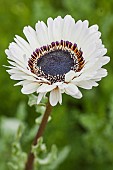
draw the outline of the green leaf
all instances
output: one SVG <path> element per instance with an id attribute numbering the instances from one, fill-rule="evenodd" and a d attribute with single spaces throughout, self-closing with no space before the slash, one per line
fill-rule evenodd
<path id="1" fill-rule="evenodd" d="M 68 156 L 70 151 L 70 147 L 68 146 L 64 147 L 60 152 L 59 151 L 57 157 L 54 162 L 52 162 L 48 169 L 51 170 L 57 169 L 61 163 L 63 163 Z"/>
<path id="2" fill-rule="evenodd" d="M 30 107 L 37 104 L 37 96 L 33 95 L 35 94 L 31 94 L 27 96 L 29 97 L 28 104 Z"/>
<path id="3" fill-rule="evenodd" d="M 50 164 L 55 160 L 57 159 L 57 149 L 55 145 L 52 145 L 50 153 L 47 154 L 46 157 L 41 159 L 42 158 L 37 157 L 35 160 L 35 162 L 36 162 L 41 165 L 46 165 Z"/>

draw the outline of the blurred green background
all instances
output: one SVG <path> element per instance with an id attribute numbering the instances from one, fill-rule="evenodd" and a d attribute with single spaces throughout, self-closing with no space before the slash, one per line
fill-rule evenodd
<path id="1" fill-rule="evenodd" d="M 7 69 L 1 66 L 4 65 L 8 65 L 4 51 L 13 40 L 15 34 L 25 37 L 22 32 L 24 26 L 29 25 L 33 27 L 38 20 L 42 20 L 46 22 L 47 18 L 51 16 L 54 18 L 59 15 L 63 17 L 67 14 L 72 15 L 77 20 L 89 20 L 90 25 L 97 24 L 99 25 L 99 29 L 102 33 L 102 40 L 108 50 L 107 55 L 111 57 L 110 63 L 105 67 L 108 71 L 108 76 L 99 82 L 99 86 L 90 90 L 81 90 L 83 94 L 83 98 L 79 100 L 74 99 L 68 95 L 63 95 L 63 104 L 53 108 L 52 117 L 52 121 L 48 125 L 45 132 L 44 140 L 49 148 L 54 143 L 58 146 L 59 150 L 63 147 L 68 145 L 71 149 L 67 158 L 56 170 L 69 170 L 67 169 L 76 170 L 113 170 L 113 62 L 112 58 L 113 50 L 113 0 L 105 1 L 107 0 L 56 0 L 58 1 L 50 0 L 4 0 L 0 0 L 0 71 L 0 122 L 4 117 L 8 119 L 16 117 L 18 120 L 22 112 L 26 112 L 24 120 L 28 129 L 27 136 L 32 128 L 37 114 L 34 107 L 27 106 L 28 96 L 21 94 L 21 87 L 15 87 L 13 86 L 15 82 L 11 80 L 5 70 Z M 9 161 L 11 153 L 11 146 L 14 136 L 9 135 L 9 131 L 7 128 L 7 132 L 5 135 L 0 128 L 0 156 L 0 166 L 0 170 L 8 170 L 7 163 Z M 24 150 L 28 152 L 31 141 L 25 141 L 23 145 Z"/>

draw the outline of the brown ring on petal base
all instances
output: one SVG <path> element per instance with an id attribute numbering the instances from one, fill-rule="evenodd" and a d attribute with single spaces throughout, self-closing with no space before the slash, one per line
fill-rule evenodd
<path id="1" fill-rule="evenodd" d="M 35 50 L 31 56 L 31 57 L 28 62 L 28 65 L 32 73 L 36 74 L 38 78 L 39 77 L 44 78 L 48 80 L 52 83 L 65 81 L 65 74 L 71 70 L 75 71 L 76 72 L 80 72 L 81 70 L 84 66 L 85 61 L 82 55 L 83 54 L 81 50 L 78 50 L 77 45 L 78 44 L 73 44 L 70 42 L 61 40 L 60 42 L 56 41 L 57 42 L 52 42 L 50 45 L 44 46 L 40 48 Z"/>

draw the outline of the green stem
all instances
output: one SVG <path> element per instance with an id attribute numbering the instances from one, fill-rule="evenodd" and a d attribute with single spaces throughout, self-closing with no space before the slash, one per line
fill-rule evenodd
<path id="1" fill-rule="evenodd" d="M 39 138 L 42 136 L 46 126 L 49 116 L 52 110 L 52 107 L 48 101 L 46 108 L 42 121 L 39 127 L 36 135 L 33 142 L 33 145 L 36 145 Z M 33 170 L 34 156 L 34 155 L 31 151 L 28 156 L 28 158 L 25 166 L 25 170 Z"/>

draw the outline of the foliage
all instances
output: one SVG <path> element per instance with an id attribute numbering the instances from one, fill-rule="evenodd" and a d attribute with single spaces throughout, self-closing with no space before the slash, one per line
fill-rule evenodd
<path id="1" fill-rule="evenodd" d="M 24 120 L 12 119 L 2 118 L 1 122 L 1 126 L 2 136 L 3 144 L 5 143 L 6 145 L 6 147 L 8 147 L 6 142 L 5 142 L 5 138 L 10 137 L 12 132 L 16 135 L 14 141 L 12 137 L 12 151 L 10 151 L 11 157 L 6 165 L 6 167 L 9 167 L 9 169 L 14 170 L 24 170 L 27 159 L 27 154 L 22 147 L 22 141 L 20 140 L 25 140 L 26 136 L 25 133 L 23 136 L 23 132 L 26 131 L 28 131 L 27 126 L 25 130 L 25 124 Z M 58 151 L 56 145 L 52 145 L 50 152 L 47 151 L 47 147 L 45 143 L 43 143 L 43 139 L 41 136 L 38 140 L 37 145 L 33 146 L 32 147 L 31 151 L 34 155 L 35 156 L 34 165 L 34 170 L 45 170 L 43 169 L 50 170 L 56 170 L 59 165 L 65 160 L 68 155 L 70 150 L 68 146 L 64 147 L 58 154 Z M 39 128 L 39 126 L 45 110 L 44 109 L 44 104 L 41 106 L 37 106 L 37 109 L 41 114 L 42 115 L 37 118 L 36 119 L 36 124 L 31 130 L 31 132 L 36 131 L 38 125 Z M 36 107 L 34 100 L 35 102 L 35 95 L 33 95 L 29 97 L 29 105 L 35 105 Z M 31 136 L 29 134 L 29 138 L 26 139 L 30 141 L 30 137 L 32 138 L 32 133 Z M 21 106 L 19 107 L 23 108 L 22 112 L 25 114 L 24 112 L 24 108 Z M 6 148 L 3 148 L 5 149 L 1 152 L 4 152 Z M 2 165 L 3 161 L 2 159 L 1 164 Z M 45 98 L 44 101 L 46 101 Z M 15 129 L 12 128 L 15 127 Z M 11 129 L 11 134 L 10 132 Z"/>
<path id="2" fill-rule="evenodd" d="M 36 118 L 42 115 L 46 106 L 40 105 L 37 109 L 34 105 L 28 108 L 27 103 L 28 97 L 20 93 L 20 87 L 13 87 L 14 81 L 10 80 L 9 76 L 2 65 L 8 65 L 4 51 L 8 46 L 8 44 L 12 41 L 15 34 L 17 34 L 24 37 L 22 30 L 25 25 L 30 25 L 34 27 L 35 23 L 39 20 L 43 20 L 46 22 L 47 17 L 55 17 L 58 15 L 64 16 L 67 14 L 71 14 L 76 20 L 81 19 L 89 19 L 90 25 L 94 24 L 98 24 L 101 32 L 102 32 L 102 40 L 108 50 L 108 55 L 112 57 L 113 50 L 112 46 L 113 42 L 113 24 L 112 20 L 113 16 L 113 12 L 112 8 L 113 4 L 112 0 L 107 1 L 103 0 L 56 0 L 58 1 L 50 0 L 14 0 L 10 1 L 6 0 L 0 0 L 0 19 L 1 23 L 0 32 L 0 74 L 0 116 L 0 155 L 0 170 L 4 170 L 9 168 L 6 162 L 11 162 L 11 152 L 13 165 L 17 158 L 22 168 L 26 158 L 26 153 L 30 151 L 30 146 L 34 137 L 41 119 Z M 41 170 L 46 170 L 43 168 L 47 168 L 61 170 L 73 169 L 82 170 L 80 169 L 89 170 L 112 170 L 113 164 L 113 87 L 113 80 L 112 82 L 113 70 L 112 68 L 113 62 L 111 57 L 111 62 L 106 67 L 108 70 L 108 76 L 101 81 L 99 87 L 93 89 L 89 91 L 83 90 L 83 97 L 80 101 L 66 95 L 63 96 L 63 105 L 54 107 L 52 113 L 52 118 L 45 131 L 43 144 L 46 142 L 47 152 L 40 155 L 39 159 L 51 157 L 47 154 L 52 154 L 57 155 L 57 160 L 54 159 L 54 164 L 51 163 L 40 167 Z M 19 124 L 22 124 L 23 130 L 20 127 L 21 131 L 20 136 L 14 140 Z M 54 147 L 50 147 L 55 143 L 59 150 L 57 152 Z M 23 155 L 23 159 L 19 159 L 20 155 Z M 35 96 L 30 96 L 31 100 Z M 32 104 L 31 105 L 35 103 L 35 99 Z M 11 150 L 11 143 L 13 147 Z M 71 148 L 70 153 L 69 148 Z"/>

